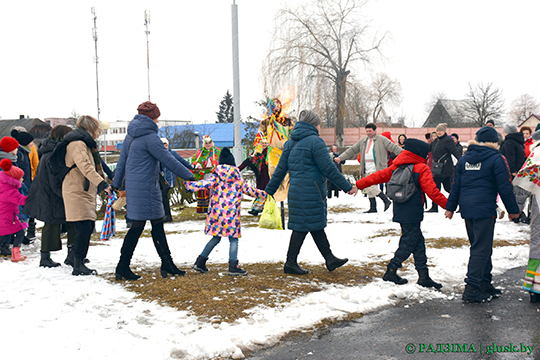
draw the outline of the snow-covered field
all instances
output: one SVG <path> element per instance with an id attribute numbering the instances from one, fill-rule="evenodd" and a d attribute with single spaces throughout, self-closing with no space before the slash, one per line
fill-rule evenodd
<path id="1" fill-rule="evenodd" d="M 417 274 L 411 266 L 400 273 L 411 281 L 401 287 L 378 279 L 371 283 L 356 287 L 330 286 L 322 291 L 298 298 L 283 306 L 274 308 L 254 307 L 245 318 L 230 324 L 213 325 L 202 321 L 187 311 L 180 311 L 151 302 L 135 299 L 135 294 L 124 289 L 121 283 L 111 283 L 100 277 L 73 277 L 69 266 L 51 269 L 39 268 L 39 238 L 33 245 L 23 246 L 23 253 L 29 258 L 23 263 L 0 262 L 0 305 L 2 358 L 33 359 L 51 356 L 58 359 L 73 358 L 82 359 L 210 359 L 218 356 L 243 358 L 243 351 L 257 346 L 273 344 L 289 331 L 307 329 L 325 318 L 338 318 L 350 312 L 371 312 L 386 305 L 405 306 L 409 303 L 438 298 L 454 299 L 461 296 L 468 257 L 468 248 L 427 250 L 432 278 L 444 284 L 442 291 L 429 290 L 416 285 Z M 360 195 L 353 197 L 341 193 L 340 199 L 328 199 L 329 208 L 339 205 L 354 207 L 356 212 L 328 214 L 329 224 L 326 230 L 334 253 L 339 257 L 348 257 L 352 265 L 390 259 L 398 246 L 399 236 L 372 237 L 386 230 L 399 233 L 399 224 L 391 222 L 391 208 L 386 213 L 362 214 L 368 207 L 368 199 Z M 284 261 L 291 232 L 243 227 L 239 248 L 240 264 Z M 167 237 L 176 264 L 183 270 L 189 269 L 209 238 L 203 234 L 203 221 L 166 224 L 166 231 L 179 231 Z M 464 223 L 458 214 L 451 220 L 445 219 L 441 210 L 438 214 L 426 214 L 422 227 L 425 238 L 452 237 L 467 238 Z M 90 267 L 101 273 L 114 273 L 123 237 L 115 237 L 101 246 L 92 246 L 89 251 Z M 519 245 L 494 248 L 493 261 L 495 274 L 527 263 L 528 246 Z M 150 238 L 142 238 L 134 254 L 132 269 L 136 271 L 138 266 L 159 266 L 160 261 Z M 515 224 L 505 219 L 496 221 L 495 239 L 520 240 L 529 237 L 528 226 Z M 323 259 L 309 235 L 298 258 L 300 262 L 323 266 Z M 209 262 L 227 262 L 228 240 L 224 239 L 212 252 Z M 53 260 L 62 262 L 67 253 L 65 247 L 61 252 L 52 253 Z M 117 230 L 125 230 L 125 221 L 118 221 Z M 194 276 L 191 268 L 186 276 Z M 378 199 L 380 212 L 382 203 Z"/>

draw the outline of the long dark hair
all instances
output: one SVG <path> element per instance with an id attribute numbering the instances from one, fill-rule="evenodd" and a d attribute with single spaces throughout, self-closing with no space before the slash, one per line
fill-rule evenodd
<path id="1" fill-rule="evenodd" d="M 51 131 L 49 137 L 58 142 L 58 141 L 62 140 L 64 136 L 72 130 L 72 128 L 68 126 L 64 125 L 56 125 Z"/>

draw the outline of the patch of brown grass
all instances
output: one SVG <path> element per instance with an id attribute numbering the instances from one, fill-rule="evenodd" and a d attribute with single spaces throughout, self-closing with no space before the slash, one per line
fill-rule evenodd
<path id="1" fill-rule="evenodd" d="M 210 322 L 231 322 L 246 316 L 246 311 L 258 305 L 276 307 L 288 302 L 297 297 L 313 292 L 321 291 L 326 285 L 337 284 L 348 286 L 355 286 L 369 282 L 375 277 L 382 276 L 386 263 L 379 262 L 360 266 L 346 265 L 332 272 L 328 272 L 324 266 L 301 264 L 302 267 L 310 270 L 309 274 L 301 276 L 283 274 L 283 263 L 269 263 L 247 264 L 242 267 L 248 271 L 250 275 L 236 277 L 227 275 L 228 264 L 209 264 L 210 272 L 206 274 L 200 274 L 190 270 L 187 275 L 171 278 L 161 278 L 158 268 L 146 268 L 135 271 L 143 278 L 137 281 L 125 281 L 119 282 L 129 290 L 136 292 L 138 298 L 150 301 L 156 301 L 162 304 L 181 310 L 189 311 L 200 318 Z M 105 274 L 104 277 L 114 282 L 114 274 Z M 361 314 L 351 314 L 352 318 Z"/>
<path id="2" fill-rule="evenodd" d="M 426 246 L 433 248 L 441 249 L 446 248 L 460 248 L 463 246 L 469 246 L 470 244 L 468 239 L 462 238 L 441 237 L 439 238 L 429 238 L 425 239 Z"/>
<path id="3" fill-rule="evenodd" d="M 387 229 L 389 230 L 385 230 L 379 231 L 375 234 L 369 237 L 370 238 L 386 237 L 397 236 L 401 236 L 401 231 L 396 229 Z"/>

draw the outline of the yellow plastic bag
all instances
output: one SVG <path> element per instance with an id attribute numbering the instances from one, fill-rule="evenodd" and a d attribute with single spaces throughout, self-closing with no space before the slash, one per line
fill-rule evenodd
<path id="1" fill-rule="evenodd" d="M 272 196 L 268 196 L 264 205 L 264 208 L 259 221 L 259 227 L 261 228 L 272 229 L 283 230 L 281 218 L 281 213 L 273 197 Z"/>

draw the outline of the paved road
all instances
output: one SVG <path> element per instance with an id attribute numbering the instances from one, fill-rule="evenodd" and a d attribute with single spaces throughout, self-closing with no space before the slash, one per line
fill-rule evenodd
<path id="1" fill-rule="evenodd" d="M 253 354 L 247 359 L 256 360 L 268 359 L 277 360 L 304 359 L 316 360 L 325 359 L 449 359 L 540 359 L 540 304 L 530 304 L 528 293 L 520 289 L 521 285 L 520 280 L 525 272 L 525 266 L 510 270 L 494 279 L 495 286 L 503 289 L 503 295 L 488 304 L 464 304 L 460 297 L 453 300 L 433 300 L 420 304 L 411 305 L 407 308 L 403 306 L 387 307 L 375 313 L 369 314 L 353 322 L 339 324 L 330 329 L 312 336 L 281 343 L 271 348 Z M 451 351 L 444 353 L 434 353 L 438 344 L 451 344 L 441 348 Z M 496 353 L 488 354 L 495 344 Z M 409 349 L 413 354 L 407 353 L 406 348 L 409 343 Z M 466 343 L 468 352 L 462 351 Z M 531 353 L 527 347 L 534 347 Z M 452 344 L 461 344 L 460 348 Z"/>

